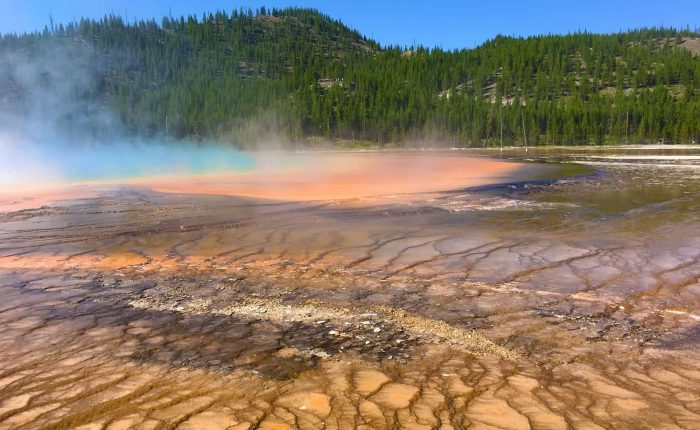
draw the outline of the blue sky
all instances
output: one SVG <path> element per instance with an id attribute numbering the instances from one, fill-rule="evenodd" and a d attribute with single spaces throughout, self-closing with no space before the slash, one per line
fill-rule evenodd
<path id="1" fill-rule="evenodd" d="M 475 46 L 497 34 L 520 35 L 563 33 L 584 29 L 595 32 L 610 32 L 644 26 L 671 26 L 696 28 L 700 23 L 700 0 L 539 0 L 503 0 L 499 1 L 441 0 L 421 1 L 351 0 L 294 0 L 242 1 L 205 0 L 193 1 L 170 0 L 0 0 L 0 33 L 33 31 L 48 25 L 50 13 L 57 23 L 85 17 L 97 18 L 109 13 L 127 16 L 130 21 L 136 18 L 159 18 L 165 15 L 197 14 L 218 9 L 229 11 L 240 6 L 256 8 L 261 5 L 272 7 L 298 6 L 313 7 L 341 21 L 383 44 L 411 45 L 415 42 L 429 47 L 438 46 L 448 49 Z"/>

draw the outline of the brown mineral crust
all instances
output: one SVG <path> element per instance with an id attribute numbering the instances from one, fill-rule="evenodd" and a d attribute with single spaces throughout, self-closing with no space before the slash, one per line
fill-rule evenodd
<path id="1" fill-rule="evenodd" d="M 3 213 L 0 224 L 0 428 L 191 428 L 697 428 L 700 421 L 699 278 L 698 191 L 685 173 L 664 173 L 665 185 L 679 191 L 647 195 L 639 188 L 660 175 L 643 167 L 614 170 L 612 175 L 517 188 L 495 195 L 474 191 L 418 194 L 392 202 L 382 198 L 358 206 L 357 202 L 278 202 L 224 196 L 164 194 L 137 188 L 114 189 L 111 194 L 43 208 Z M 623 200 L 618 190 L 630 190 Z"/>

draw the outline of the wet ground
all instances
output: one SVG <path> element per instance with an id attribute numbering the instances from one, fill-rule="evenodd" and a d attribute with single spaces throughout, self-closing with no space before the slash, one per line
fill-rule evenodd
<path id="1" fill-rule="evenodd" d="M 533 179 L 450 191 L 357 199 L 288 202 L 228 196 L 164 193 L 137 187 L 103 187 L 90 197 L 0 215 L 0 428 L 82 429 L 155 428 L 538 428 L 700 428 L 700 150 L 652 148 L 616 150 L 505 150 L 475 154 L 555 164 Z"/>

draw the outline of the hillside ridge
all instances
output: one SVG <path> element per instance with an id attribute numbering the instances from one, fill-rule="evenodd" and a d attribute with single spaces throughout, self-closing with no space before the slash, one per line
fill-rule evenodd
<path id="1" fill-rule="evenodd" d="M 95 120 L 112 111 L 114 123 L 130 134 L 183 139 L 213 139 L 243 146 L 265 139 L 304 141 L 317 138 L 400 144 L 430 140 L 456 146 L 489 146 L 506 144 L 605 144 L 663 142 L 691 143 L 700 141 L 700 35 L 693 31 L 651 27 L 614 34 L 580 33 L 523 37 L 496 36 L 476 48 L 448 51 L 439 48 L 383 46 L 316 10 L 299 8 L 277 9 L 261 8 L 174 18 L 126 23 L 118 16 L 75 22 L 34 33 L 0 36 L 0 108 L 17 115 L 36 115 L 36 105 L 43 105 L 41 115 L 51 114 L 51 122 L 77 133 L 105 133 Z M 68 83 L 78 70 L 81 84 Z"/>

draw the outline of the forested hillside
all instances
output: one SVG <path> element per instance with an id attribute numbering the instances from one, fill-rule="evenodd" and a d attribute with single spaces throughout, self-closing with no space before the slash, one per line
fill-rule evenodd
<path id="1" fill-rule="evenodd" d="M 458 146 L 573 144 L 603 144 L 661 142 L 689 143 L 700 141 L 700 34 L 670 29 L 645 29 L 611 35 L 579 34 L 517 38 L 498 36 L 474 49 L 447 51 L 417 47 L 383 47 L 328 17 L 309 9 L 262 10 L 219 12 L 198 17 L 164 18 L 162 22 L 148 21 L 128 24 L 114 15 L 98 21 L 84 20 L 25 35 L 3 35 L 0 39 L 0 104 L 6 110 L 31 113 L 37 103 L 37 79 L 41 80 L 38 97 L 60 86 L 62 96 L 78 102 L 60 119 L 90 129 L 90 120 L 100 112 L 113 112 L 120 126 L 129 133 L 177 138 L 212 139 L 243 145 L 277 134 L 295 142 L 319 138 L 395 143 L 429 140 Z M 84 85 L 64 85 L 74 68 Z M 25 63 L 42 69 L 28 72 Z M 38 62 L 44 56 L 55 60 Z"/>

